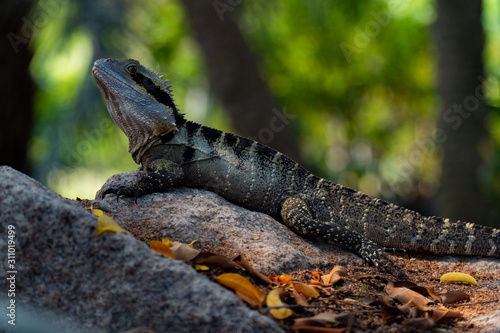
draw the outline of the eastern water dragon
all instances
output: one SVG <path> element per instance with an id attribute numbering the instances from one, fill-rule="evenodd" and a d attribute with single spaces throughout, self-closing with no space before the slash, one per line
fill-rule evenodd
<path id="1" fill-rule="evenodd" d="M 142 165 L 143 177 L 131 187 L 120 186 L 104 190 L 103 196 L 109 193 L 126 196 L 137 197 L 148 193 L 165 191 L 175 186 L 183 186 L 207 189 L 245 208 L 266 213 L 283 223 L 299 235 L 312 240 L 318 239 L 338 245 L 355 253 L 381 270 L 400 276 L 404 275 L 402 268 L 385 252 L 384 248 L 401 249 L 419 253 L 469 255 L 500 257 L 500 230 L 471 223 L 455 222 L 439 217 L 425 217 L 413 211 L 367 195 L 316 176 L 283 154 L 255 141 L 201 125 L 185 119 L 174 102 L 171 87 L 161 76 L 134 60 L 100 59 L 95 62 L 92 72 L 96 82 L 106 101 L 109 114 L 129 139 L 129 150 L 135 162 Z"/>

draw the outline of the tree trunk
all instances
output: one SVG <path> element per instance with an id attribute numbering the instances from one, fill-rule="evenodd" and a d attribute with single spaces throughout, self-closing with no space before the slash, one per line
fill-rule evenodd
<path id="1" fill-rule="evenodd" d="M 485 39 L 481 23 L 482 1 L 468 0 L 437 0 L 438 16 L 435 27 L 435 34 L 439 55 L 438 84 L 442 105 L 438 126 L 443 132 L 442 148 L 443 154 L 441 182 L 438 196 L 439 208 L 438 214 L 449 218 L 481 223 L 486 223 L 487 203 L 481 184 L 481 170 L 485 162 L 480 155 L 480 147 L 488 143 L 488 134 L 484 125 L 484 120 L 487 110 L 482 89 L 483 73 L 482 53 Z"/>
<path id="2" fill-rule="evenodd" d="M 299 160 L 297 144 L 289 125 L 293 120 L 293 116 L 287 110 L 276 103 L 267 85 L 259 75 L 256 57 L 247 46 L 239 29 L 231 16 L 239 2 L 211 1 L 200 0 L 182 0 L 193 31 L 205 58 L 211 88 L 230 116 L 233 127 L 238 134 L 252 138 L 269 145 L 294 159 Z"/>
<path id="3" fill-rule="evenodd" d="M 0 70 L 3 78 L 0 82 L 0 98 L 2 102 L 0 128 L 0 165 L 8 165 L 24 173 L 30 174 L 32 170 L 27 156 L 28 144 L 32 136 L 33 116 L 33 98 L 35 87 L 29 72 L 29 66 L 32 56 L 28 46 L 29 41 L 36 28 L 29 14 L 33 1 L 4 0 L 1 13 L 0 28 L 2 39 L 0 47 Z"/>

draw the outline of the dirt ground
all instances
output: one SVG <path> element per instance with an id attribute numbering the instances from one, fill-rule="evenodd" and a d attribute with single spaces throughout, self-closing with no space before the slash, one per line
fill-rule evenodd
<path id="1" fill-rule="evenodd" d="M 385 290 L 387 283 L 396 280 L 391 276 L 380 274 L 375 268 L 363 263 L 351 263 L 347 269 L 347 274 L 341 282 L 327 287 L 315 286 L 320 293 L 320 297 L 308 298 L 309 307 L 299 307 L 291 296 L 291 288 L 285 286 L 281 298 L 285 304 L 289 304 L 296 315 L 280 320 L 273 317 L 265 307 L 256 310 L 273 318 L 288 332 L 436 332 L 478 332 L 485 326 L 472 323 L 472 319 L 493 313 L 500 310 L 500 280 L 498 276 L 466 268 L 466 263 L 453 264 L 453 270 L 471 275 L 476 279 L 478 285 L 461 282 L 449 283 L 440 283 L 440 276 L 443 270 L 437 270 L 435 257 L 418 256 L 416 259 L 413 255 L 411 259 L 398 258 L 399 263 L 404 267 L 408 275 L 408 280 L 419 286 L 432 287 L 436 294 L 441 295 L 451 291 L 462 291 L 471 299 L 444 305 L 439 301 L 429 298 L 432 302 L 428 307 L 443 307 L 459 314 L 460 318 L 442 318 L 436 321 L 430 320 L 431 313 L 410 306 L 409 312 L 402 312 L 396 309 L 403 306 L 399 301 L 389 296 Z M 319 329 L 293 329 L 296 319 L 309 317 L 324 312 L 339 315 L 334 323 L 317 323 Z M 213 279 L 222 273 L 235 272 L 246 277 L 262 290 L 269 292 L 279 284 L 266 284 L 240 270 L 215 268 L 202 273 Z M 311 271 L 303 271 L 289 275 L 296 281 L 308 283 L 317 279 Z M 319 274 L 327 274 L 329 271 L 323 271 Z"/>

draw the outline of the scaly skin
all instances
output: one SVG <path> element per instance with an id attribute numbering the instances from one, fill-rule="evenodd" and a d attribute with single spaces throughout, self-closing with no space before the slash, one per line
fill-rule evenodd
<path id="1" fill-rule="evenodd" d="M 500 258 L 500 230 L 470 223 L 458 222 L 451 223 L 448 219 L 421 216 L 420 214 L 315 176 L 286 156 L 255 141 L 207 127 L 184 119 L 174 103 L 170 88 L 157 74 L 133 60 L 101 59 L 94 63 L 93 75 L 108 104 L 108 110 L 117 124 L 129 138 L 129 149 L 135 161 L 141 164 L 146 174 L 138 183 L 131 187 L 107 188 L 103 195 L 114 193 L 120 195 L 137 197 L 148 193 L 164 191 L 174 186 L 183 186 L 208 189 L 243 207 L 268 214 L 279 220 L 299 235 L 311 239 L 317 239 L 336 244 L 355 253 L 379 269 L 401 277 L 405 275 L 401 267 L 383 251 L 387 247 L 422 253 L 490 256 Z"/>

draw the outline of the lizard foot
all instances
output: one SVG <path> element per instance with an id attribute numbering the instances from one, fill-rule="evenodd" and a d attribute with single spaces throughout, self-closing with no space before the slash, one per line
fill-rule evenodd
<path id="1" fill-rule="evenodd" d="M 138 198 L 141 194 L 139 190 L 131 187 L 121 186 L 117 187 L 119 188 L 109 188 L 102 192 L 100 199 L 104 199 L 104 197 L 108 194 L 116 194 L 116 200 L 118 201 L 120 197 L 120 196 L 129 197 L 133 197 L 136 204 Z"/>
<path id="2" fill-rule="evenodd" d="M 399 280 L 403 279 L 407 277 L 405 272 L 403 268 L 384 251 L 384 249 L 375 243 L 368 241 L 363 244 L 361 250 L 360 248 L 359 254 L 364 260 L 372 264 L 376 267 L 379 272 L 388 273 L 394 276 Z"/>

